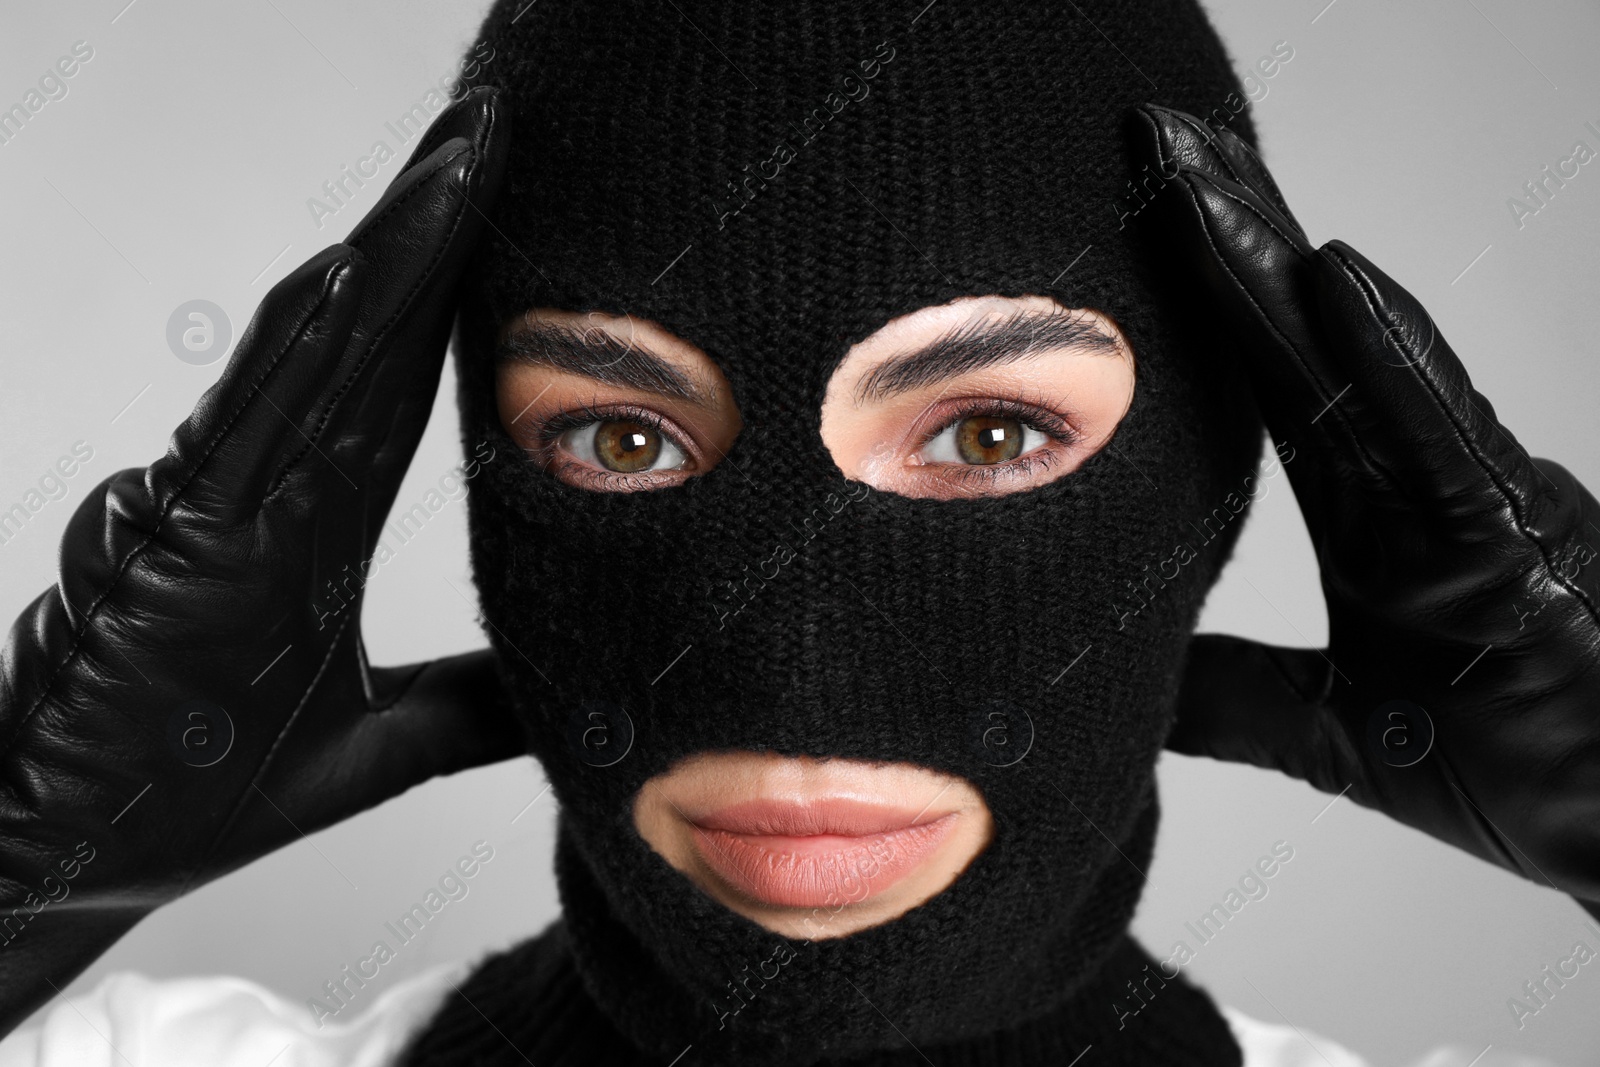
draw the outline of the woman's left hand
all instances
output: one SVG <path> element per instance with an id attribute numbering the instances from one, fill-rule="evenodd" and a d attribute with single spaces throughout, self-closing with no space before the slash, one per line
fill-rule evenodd
<path id="1" fill-rule="evenodd" d="M 1234 325 L 1268 429 L 1294 456 L 1285 466 L 1317 553 L 1329 619 L 1327 649 L 1282 648 L 1222 635 L 1198 636 L 1191 648 L 1171 749 L 1278 769 L 1331 793 L 1340 793 L 1532 880 L 1558 887 L 1600 914 L 1600 567 L 1600 505 L 1569 471 L 1551 461 L 1531 458 L 1496 417 L 1427 313 L 1411 295 L 1341 241 L 1312 247 L 1258 156 L 1232 132 L 1215 133 L 1193 116 L 1149 105 L 1135 113 L 1136 148 L 1166 184 L 1150 198 L 1161 249 L 1198 277 L 1205 294 Z"/>

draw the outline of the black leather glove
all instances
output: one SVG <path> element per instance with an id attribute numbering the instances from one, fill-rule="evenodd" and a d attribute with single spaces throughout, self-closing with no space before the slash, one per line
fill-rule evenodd
<path id="1" fill-rule="evenodd" d="M 1214 135 L 1195 117 L 1150 105 L 1130 122 L 1137 153 L 1167 183 L 1147 200 L 1162 250 L 1200 281 L 1203 294 L 1236 330 L 1269 430 L 1292 458 L 1284 464 L 1317 553 L 1330 624 L 1327 649 L 1279 648 L 1227 636 L 1199 635 L 1192 646 L 1172 749 L 1281 770 L 1328 792 L 1339 793 L 1541 884 L 1557 887 L 1600 915 L 1600 560 L 1600 506 L 1561 465 L 1528 456 L 1481 396 L 1428 314 L 1412 296 L 1343 242 L 1311 246 L 1259 157 L 1231 131 Z"/>
<path id="2" fill-rule="evenodd" d="M 452 322 L 453 290 L 498 185 L 505 152 L 505 125 L 491 90 L 478 88 L 437 119 L 405 168 L 348 240 L 311 258 L 266 295 L 222 375 L 150 468 L 120 471 L 94 490 L 72 517 L 62 543 L 59 584 L 30 604 L 11 630 L 0 664 L 0 1027 L 8 1032 L 150 911 L 211 879 L 438 775 L 519 754 L 525 747 L 505 708 L 487 651 L 395 670 L 368 667 L 359 632 L 359 580 L 429 416 Z"/>

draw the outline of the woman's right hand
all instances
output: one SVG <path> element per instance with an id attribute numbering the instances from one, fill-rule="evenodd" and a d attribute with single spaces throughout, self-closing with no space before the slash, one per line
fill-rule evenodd
<path id="1" fill-rule="evenodd" d="M 1571 895 L 1600 916 L 1600 575 L 1591 541 L 1600 528 L 1600 502 L 1572 473 L 1553 461 L 1530 457 L 1473 385 L 1460 359 L 1416 298 L 1342 241 L 1312 246 L 1260 157 L 1238 136 L 1180 112 L 1148 105 L 1134 117 L 1141 158 L 1173 184 L 1152 212 L 1165 254 L 1181 264 L 1248 364 L 1269 430 L 1294 461 L 1284 464 L 1316 551 L 1328 613 L 1327 649 L 1280 647 L 1225 635 L 1200 635 L 1191 643 L 1171 749 L 1275 769 L 1367 806 L 1528 879 Z"/>
<path id="2" fill-rule="evenodd" d="M 360 580 L 430 413 L 453 318 L 454 290 L 499 184 L 506 146 L 505 120 L 491 89 L 476 89 L 440 116 L 378 204 L 346 241 L 317 254 L 273 288 L 258 309 L 223 374 L 175 433 L 168 453 L 145 469 L 123 470 L 95 489 L 73 515 L 62 541 L 59 583 L 26 607 L 0 655 L 0 1033 L 11 1029 L 149 912 L 196 886 L 433 777 L 522 753 L 521 736 L 505 709 L 487 651 L 393 670 L 368 667 L 359 632 Z"/>

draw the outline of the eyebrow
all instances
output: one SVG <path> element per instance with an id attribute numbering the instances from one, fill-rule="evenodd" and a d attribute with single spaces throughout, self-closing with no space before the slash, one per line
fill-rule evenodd
<path id="1" fill-rule="evenodd" d="M 956 327 L 923 347 L 888 359 L 863 378 L 855 391 L 856 405 L 880 401 L 920 388 L 945 382 L 976 370 L 1038 356 L 1070 347 L 1095 355 L 1119 355 L 1123 351 L 1116 340 L 1098 328 L 1091 318 L 1063 310 L 1058 312 L 1021 311 L 997 322 L 980 321 Z"/>
<path id="2" fill-rule="evenodd" d="M 704 406 L 714 405 L 715 391 L 636 342 L 625 342 L 600 329 L 584 331 L 553 323 L 523 324 L 499 338 L 495 347 L 496 360 L 551 368 L 578 374 L 597 381 L 629 387 Z"/>

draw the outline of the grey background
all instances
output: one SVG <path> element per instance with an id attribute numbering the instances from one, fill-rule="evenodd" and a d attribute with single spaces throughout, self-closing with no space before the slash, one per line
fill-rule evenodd
<path id="1" fill-rule="evenodd" d="M 407 151 L 319 229 L 305 200 L 389 133 L 384 127 L 455 68 L 484 3 L 145 0 L 40 4 L 4 0 L 0 106 L 10 106 L 78 39 L 95 55 L 0 153 L 0 511 L 19 500 L 77 440 L 90 443 L 95 456 L 0 554 L 0 605 L 15 612 L 52 580 L 59 532 L 87 489 L 117 469 L 150 462 L 224 363 L 196 366 L 175 359 L 165 340 L 168 315 L 187 300 L 209 299 L 228 311 L 236 337 L 266 288 L 310 254 L 342 236 L 376 197 Z M 1255 105 L 1268 160 L 1312 239 L 1345 238 L 1410 288 L 1429 309 L 1501 416 L 1532 453 L 1557 457 L 1591 486 L 1600 486 L 1600 453 L 1590 436 L 1600 374 L 1590 356 L 1600 210 L 1600 162 L 1589 165 L 1519 230 L 1506 201 L 1581 139 L 1600 149 L 1585 121 L 1600 125 L 1600 9 L 1579 0 L 1413 0 L 1214 0 L 1209 7 L 1242 70 L 1285 40 L 1295 49 Z M 1191 964 L 1187 972 L 1248 1014 L 1334 1037 L 1380 1064 L 1398 1064 L 1447 1039 L 1475 1052 L 1519 1048 L 1573 1065 L 1593 1063 L 1600 1044 L 1600 965 L 1589 966 L 1519 1031 L 1505 1002 L 1580 939 L 1600 951 L 1600 933 L 1566 898 L 1523 882 L 1370 812 L 1265 772 L 1168 756 L 1161 765 L 1165 821 L 1136 931 L 1159 958 L 1206 911 L 1279 839 L 1295 847 L 1293 859 Z M 556 911 L 550 870 L 553 805 L 531 760 L 433 782 L 368 814 L 294 845 L 155 914 L 66 992 L 71 995 L 110 970 L 250 975 L 301 1001 L 354 960 L 476 840 L 489 841 L 495 858 L 364 993 L 366 999 L 419 968 L 507 944 L 540 928 Z M 370 583 L 365 631 L 376 661 L 397 662 L 477 647 L 461 504 L 454 501 Z M 1203 625 L 1287 644 L 1321 643 L 1326 631 L 1314 560 L 1284 479 L 1258 505 Z M 459 460 L 449 381 L 399 500 L 407 508 Z"/>

